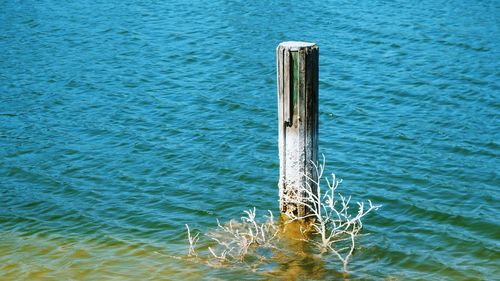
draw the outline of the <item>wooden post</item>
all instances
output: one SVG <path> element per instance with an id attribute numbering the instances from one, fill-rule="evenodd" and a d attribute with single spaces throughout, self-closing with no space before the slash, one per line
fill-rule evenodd
<path id="1" fill-rule="evenodd" d="M 317 175 L 313 163 L 317 163 L 318 159 L 318 61 L 319 47 L 313 43 L 303 42 L 284 42 L 279 44 L 276 51 L 277 59 L 278 105 L 278 116 L 280 172 L 279 184 L 280 198 L 280 209 L 282 213 L 293 213 L 298 216 L 304 216 L 309 212 L 303 205 L 290 203 L 288 198 L 302 201 L 305 195 L 302 189 L 307 188 L 316 193 L 316 186 L 312 184 L 311 179 L 317 181 Z"/>

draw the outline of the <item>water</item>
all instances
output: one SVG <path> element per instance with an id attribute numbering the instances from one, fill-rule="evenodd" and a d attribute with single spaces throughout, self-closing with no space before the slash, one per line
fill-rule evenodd
<path id="1" fill-rule="evenodd" d="M 215 219 L 239 218 L 244 208 L 278 211 L 277 107 L 276 102 L 275 48 L 280 41 L 301 40 L 316 42 L 320 47 L 320 150 L 327 157 L 328 169 L 344 179 L 342 190 L 358 200 L 370 199 L 384 207 L 365 220 L 365 235 L 359 242 L 359 248 L 349 266 L 349 278 L 368 280 L 494 280 L 500 276 L 499 192 L 500 110 L 500 1 L 301 1 L 270 1 L 259 3 L 236 1 L 1 1 L 0 15 L 0 279 L 5 280 L 145 280 L 197 280 L 328 279 L 342 278 L 340 263 L 332 256 L 313 263 L 293 258 L 270 266 L 269 272 L 253 272 L 243 267 L 212 268 L 183 258 L 187 253 L 185 223 L 202 232 L 216 227 Z"/>

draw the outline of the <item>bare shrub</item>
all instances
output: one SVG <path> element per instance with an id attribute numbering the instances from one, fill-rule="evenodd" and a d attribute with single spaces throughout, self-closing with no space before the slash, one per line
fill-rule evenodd
<path id="1" fill-rule="evenodd" d="M 364 202 L 357 202 L 358 209 L 352 213 L 351 208 L 351 197 L 345 197 L 336 191 L 342 181 L 337 179 L 334 173 L 331 174 L 331 182 L 327 177 L 323 177 L 325 163 L 325 159 L 323 155 L 323 163 L 319 165 L 313 162 L 317 176 L 317 182 L 310 177 L 306 177 L 311 181 L 315 188 L 310 187 L 301 189 L 304 198 L 290 197 L 284 197 L 285 204 L 291 204 L 305 206 L 309 211 L 308 215 L 298 216 L 291 212 L 286 214 L 291 221 L 302 220 L 310 220 L 309 228 L 302 228 L 303 239 L 310 243 L 319 247 L 322 253 L 331 252 L 337 256 L 342 262 L 344 271 L 347 271 L 347 265 L 355 250 L 355 238 L 359 235 L 363 225 L 361 219 L 369 213 L 381 207 L 373 204 L 369 199 L 366 207 Z M 312 231 L 321 238 L 319 241 L 309 238 L 308 232 Z M 322 193 L 322 179 L 325 179 L 327 187 Z M 337 244 L 344 244 L 344 247 L 333 247 Z M 345 244 L 340 242 L 347 242 L 347 247 Z"/>
<path id="2" fill-rule="evenodd" d="M 256 220 L 256 209 L 244 210 L 245 216 L 241 217 L 239 222 L 232 220 L 223 225 L 217 219 L 218 228 L 214 231 L 208 233 L 207 236 L 217 243 L 218 249 L 217 251 L 209 247 L 209 250 L 213 257 L 222 261 L 242 261 L 246 257 L 250 250 L 254 250 L 258 248 L 269 248 L 274 247 L 273 240 L 277 237 L 278 231 L 278 226 L 275 222 L 272 212 L 268 211 L 269 215 L 265 216 L 266 220 L 260 223 Z"/>
<path id="3" fill-rule="evenodd" d="M 309 211 L 307 215 L 298 216 L 292 212 L 286 213 L 287 218 L 285 225 L 292 222 L 306 222 L 301 224 L 300 230 L 302 237 L 298 239 L 317 247 L 322 254 L 332 252 L 343 264 L 343 270 L 347 273 L 347 265 L 351 258 L 356 247 L 355 242 L 363 226 L 362 218 L 372 211 L 376 210 L 381 206 L 375 205 L 369 200 L 367 206 L 362 202 L 356 202 L 357 208 L 352 208 L 351 197 L 345 197 L 336 191 L 342 181 L 336 178 L 335 174 L 331 173 L 331 180 L 323 176 L 325 159 L 323 155 L 323 163 L 319 165 L 314 164 L 317 175 L 317 181 L 306 175 L 313 186 L 299 190 L 304 196 L 300 198 L 289 196 L 283 198 L 285 204 L 290 204 L 304 207 Z M 221 263 L 235 263 L 242 262 L 251 254 L 261 262 L 266 258 L 257 254 L 257 250 L 266 248 L 281 251 L 278 247 L 280 238 L 279 232 L 287 228 L 280 227 L 274 220 L 271 210 L 262 223 L 257 220 L 255 208 L 244 211 L 245 215 L 241 217 L 240 221 L 232 220 L 224 224 L 217 220 L 218 228 L 205 235 L 217 243 L 212 247 L 208 247 L 209 254 L 217 261 Z M 193 237 L 190 232 L 188 224 L 186 225 L 188 232 L 189 256 L 197 256 L 195 248 L 199 232 Z M 326 188 L 322 189 L 323 178 L 326 183 Z"/>

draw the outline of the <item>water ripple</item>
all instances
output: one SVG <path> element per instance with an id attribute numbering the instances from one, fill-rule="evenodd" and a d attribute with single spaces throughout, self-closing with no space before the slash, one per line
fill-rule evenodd
<path id="1" fill-rule="evenodd" d="M 325 257 L 325 265 L 314 265 L 309 261 L 284 261 L 263 275 L 240 268 L 214 269 L 174 257 L 186 253 L 185 222 L 202 231 L 214 226 L 216 217 L 224 220 L 239 216 L 244 208 L 277 211 L 277 155 L 275 47 L 282 40 L 308 40 L 320 45 L 320 147 L 333 171 L 344 179 L 343 193 L 382 204 L 383 208 L 364 222 L 371 235 L 364 237 L 350 267 L 354 279 L 488 280 L 498 275 L 499 241 L 498 233 L 500 144 L 498 114 L 500 107 L 498 16 L 500 7 L 496 2 L 425 1 L 417 3 L 373 1 L 306 1 L 291 4 L 272 1 L 250 4 L 237 1 L 203 1 L 199 3 L 139 1 L 126 2 L 106 1 L 54 2 L 11 1 L 0 4 L 0 180 L 0 275 L 2 280 L 74 279 L 160 280 L 241 279 L 285 278 L 300 268 L 299 276 L 322 279 L 332 276 L 340 277 L 335 258 Z"/>

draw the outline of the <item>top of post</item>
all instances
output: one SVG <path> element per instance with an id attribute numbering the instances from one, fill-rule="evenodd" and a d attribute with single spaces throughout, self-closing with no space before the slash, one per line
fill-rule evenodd
<path id="1" fill-rule="evenodd" d="M 298 51 L 299 49 L 312 47 L 316 47 L 316 45 L 315 43 L 299 41 L 288 41 L 284 42 L 281 42 L 278 47 L 281 47 L 285 49 L 289 49 L 291 51 Z"/>

